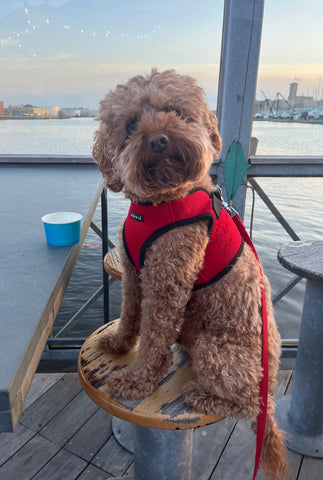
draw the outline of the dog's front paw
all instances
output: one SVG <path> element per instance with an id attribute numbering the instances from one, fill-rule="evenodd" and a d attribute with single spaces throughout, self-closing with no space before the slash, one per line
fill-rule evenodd
<path id="1" fill-rule="evenodd" d="M 113 395 L 127 399 L 133 400 L 150 395 L 156 389 L 156 384 L 149 379 L 144 371 L 136 370 L 132 370 L 126 367 L 122 369 L 114 371 L 107 380 L 107 385 L 110 391 Z"/>
<path id="2" fill-rule="evenodd" d="M 129 351 L 133 344 L 123 337 L 118 334 L 118 332 L 114 333 L 107 332 L 107 333 L 101 335 L 99 339 L 99 343 L 102 348 L 106 351 L 110 353 L 119 355 L 127 353 Z"/>

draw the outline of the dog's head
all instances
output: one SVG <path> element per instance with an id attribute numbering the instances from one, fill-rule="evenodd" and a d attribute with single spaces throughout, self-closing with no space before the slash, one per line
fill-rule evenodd
<path id="1" fill-rule="evenodd" d="M 206 176 L 213 159 L 217 156 L 221 148 L 221 142 L 217 127 L 217 119 L 210 111 L 204 97 L 204 92 L 191 77 L 179 75 L 172 71 L 160 73 L 154 71 L 147 77 L 138 76 L 131 79 L 124 85 L 118 85 L 114 91 L 110 91 L 100 103 L 99 115 L 100 125 L 95 134 L 93 156 L 105 179 L 107 187 L 113 191 L 124 191 L 127 196 L 141 201 L 150 200 L 158 194 L 168 193 L 185 184 L 193 185 Z"/>

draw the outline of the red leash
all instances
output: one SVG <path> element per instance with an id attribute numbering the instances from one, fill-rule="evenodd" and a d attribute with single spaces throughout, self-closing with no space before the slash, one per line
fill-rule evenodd
<path id="1" fill-rule="evenodd" d="M 259 466 L 264 437 L 265 433 L 267 412 L 268 392 L 268 327 L 265 294 L 263 280 L 263 274 L 258 255 L 252 241 L 247 232 L 245 227 L 238 214 L 234 210 L 229 207 L 226 207 L 245 242 L 250 246 L 254 253 L 259 264 L 260 272 L 260 281 L 262 297 L 262 362 L 263 376 L 260 385 L 261 409 L 257 419 L 257 435 L 254 471 L 252 480 L 255 480 Z"/>

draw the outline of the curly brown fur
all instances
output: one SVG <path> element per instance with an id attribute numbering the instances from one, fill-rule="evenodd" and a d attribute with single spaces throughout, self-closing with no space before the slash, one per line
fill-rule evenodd
<path id="1" fill-rule="evenodd" d="M 253 426 L 259 411 L 259 387 L 262 376 L 261 360 L 262 340 L 260 275 L 259 266 L 251 249 L 247 245 L 233 268 L 217 282 L 200 290 L 191 290 L 203 263 L 208 237 L 207 224 L 201 220 L 191 224 L 175 228 L 159 237 L 147 248 L 144 266 L 139 275 L 121 246 L 123 270 L 123 305 L 119 329 L 112 338 L 103 336 L 101 342 L 106 349 L 115 353 L 123 353 L 131 348 L 140 334 L 139 354 L 132 366 L 112 373 L 108 385 L 113 394 L 135 399 L 150 394 L 165 375 L 172 360 L 171 345 L 177 341 L 191 356 L 195 380 L 185 386 L 184 395 L 188 405 L 204 413 L 253 419 Z M 191 77 L 177 75 L 173 70 L 161 73 L 154 71 L 148 77 L 139 76 L 109 92 L 101 104 L 99 112 L 100 126 L 96 133 L 93 154 L 109 188 L 114 191 L 122 191 L 133 203 L 150 202 L 156 204 L 185 197 L 193 189 L 202 188 L 211 193 L 215 188 L 207 171 L 221 148 L 216 117 L 211 113 L 205 100 L 203 91 Z M 265 278 L 269 331 L 269 402 L 266 433 L 262 455 L 262 466 L 268 476 L 275 480 L 283 479 L 287 469 L 285 446 L 274 420 L 274 393 L 280 353 L 280 339 L 275 322 L 270 297 L 270 286 Z M 155 151 L 151 144 L 156 135 L 166 136 L 165 148 Z"/>

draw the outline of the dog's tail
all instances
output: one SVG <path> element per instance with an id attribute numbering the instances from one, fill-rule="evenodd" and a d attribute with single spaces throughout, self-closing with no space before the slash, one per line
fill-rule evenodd
<path id="1" fill-rule="evenodd" d="M 274 403 L 273 399 L 269 397 L 268 400 L 268 406 L 266 427 L 261 457 L 261 467 L 269 479 L 276 480 L 285 480 L 289 471 L 289 467 L 287 459 L 287 450 L 284 441 L 284 432 L 279 429 L 274 418 Z"/>

